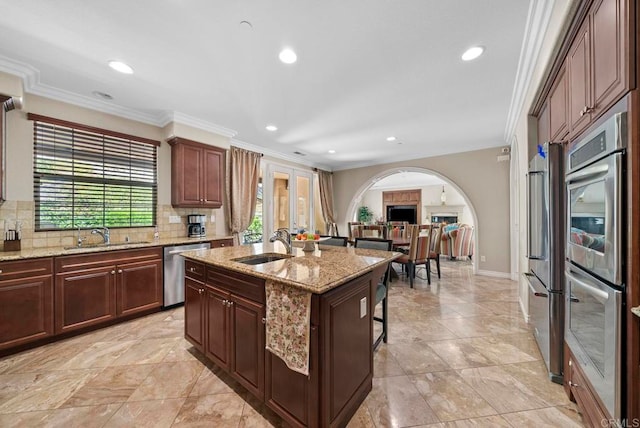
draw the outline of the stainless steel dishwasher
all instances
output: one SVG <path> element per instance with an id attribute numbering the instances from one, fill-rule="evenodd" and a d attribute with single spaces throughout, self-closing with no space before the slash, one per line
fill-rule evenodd
<path id="1" fill-rule="evenodd" d="M 188 251 L 210 248 L 210 242 L 201 242 L 199 243 L 167 247 L 164 248 L 164 297 L 163 307 L 166 308 L 178 305 L 184 303 L 185 290 L 184 289 L 184 267 L 185 263 L 184 258 L 179 254 Z"/>

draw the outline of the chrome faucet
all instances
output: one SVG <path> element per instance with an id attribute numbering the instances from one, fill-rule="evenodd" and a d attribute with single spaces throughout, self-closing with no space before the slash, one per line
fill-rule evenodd
<path id="1" fill-rule="evenodd" d="M 103 237 L 104 244 L 110 244 L 110 232 L 108 228 L 104 227 L 102 231 L 98 229 L 93 229 L 90 234 L 98 234 Z"/>
<path id="2" fill-rule="evenodd" d="M 285 246 L 286 254 L 291 254 L 292 250 L 291 235 L 288 229 L 284 228 L 280 228 L 274 232 L 273 236 L 268 240 L 271 242 L 279 241 Z"/>

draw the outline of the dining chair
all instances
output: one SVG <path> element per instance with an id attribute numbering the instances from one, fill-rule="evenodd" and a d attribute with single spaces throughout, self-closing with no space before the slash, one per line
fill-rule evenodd
<path id="1" fill-rule="evenodd" d="M 374 315 L 373 320 L 382 323 L 382 333 L 375 339 L 373 346 L 374 351 L 378 347 L 381 341 L 387 344 L 388 328 L 388 287 L 390 263 L 383 276 L 378 282 L 376 289 L 375 305 L 382 304 L 382 317 L 378 317 Z M 391 251 L 392 247 L 392 240 L 379 238 L 356 238 L 354 248 L 376 249 L 378 250 Z"/>
<path id="2" fill-rule="evenodd" d="M 386 239 L 385 234 L 386 227 L 382 225 L 362 225 L 361 228 L 360 237 L 377 238 L 381 238 Z"/>
<path id="3" fill-rule="evenodd" d="M 321 235 L 322 238 L 328 237 L 329 239 L 324 240 L 318 243 L 320 247 L 321 246 L 325 245 L 330 246 L 339 246 L 346 247 L 348 238 L 347 237 L 333 236 Z"/>
<path id="4" fill-rule="evenodd" d="M 441 225 L 437 224 L 433 224 L 431 228 L 430 235 L 430 244 L 428 260 L 427 267 L 428 283 L 430 284 L 431 280 L 430 276 L 431 274 L 430 263 L 431 259 L 436 261 L 437 274 L 439 279 L 441 278 L 440 259 L 442 229 Z"/>
<path id="5" fill-rule="evenodd" d="M 326 224 L 327 231 L 327 235 L 330 236 L 340 236 L 338 229 L 337 223 L 333 222 L 330 222 Z"/>
<path id="6" fill-rule="evenodd" d="M 422 279 L 426 279 L 430 285 L 430 273 L 428 264 L 429 260 L 430 242 L 430 234 L 420 234 L 420 230 L 419 225 L 410 225 L 409 230 L 410 240 L 408 253 L 394 260 L 393 263 L 398 263 L 403 265 L 406 269 L 410 284 L 410 288 L 413 288 L 414 281 L 416 276 L 416 267 L 424 264 L 427 271 L 427 278 L 420 278 Z"/>
<path id="7" fill-rule="evenodd" d="M 360 235 L 361 231 L 360 226 L 364 226 L 362 222 L 348 222 L 348 242 L 353 243 L 356 238 L 362 236 Z"/>

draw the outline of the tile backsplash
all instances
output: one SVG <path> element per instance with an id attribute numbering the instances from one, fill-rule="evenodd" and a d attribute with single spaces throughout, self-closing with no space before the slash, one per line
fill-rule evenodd
<path id="1" fill-rule="evenodd" d="M 21 248 L 26 249 L 47 247 L 72 246 L 77 243 L 78 231 L 60 231 L 38 232 L 34 231 L 34 217 L 35 205 L 33 201 L 16 201 L 8 200 L 0 205 L 0 231 L 4 231 L 6 221 L 12 229 L 16 220 L 20 221 L 22 233 Z M 208 235 L 215 235 L 216 223 L 210 221 L 212 213 L 216 215 L 216 220 L 222 219 L 220 210 L 184 208 L 175 208 L 170 205 L 158 205 L 157 221 L 159 234 L 163 238 L 177 238 L 187 236 L 186 215 L 195 213 L 206 215 L 207 220 L 206 224 Z M 124 242 L 127 236 L 132 241 L 152 241 L 155 227 L 143 227 L 141 228 L 111 228 L 111 241 L 115 243 Z M 100 243 L 102 239 L 99 235 L 92 235 L 89 230 L 82 229 L 80 235 L 86 238 L 85 244 Z M 180 216 L 180 223 L 169 223 L 170 216 Z M 5 245 L 0 238 L 0 246 Z"/>

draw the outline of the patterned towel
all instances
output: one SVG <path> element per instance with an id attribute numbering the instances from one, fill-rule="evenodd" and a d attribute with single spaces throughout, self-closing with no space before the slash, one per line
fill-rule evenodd
<path id="1" fill-rule="evenodd" d="M 309 376 L 310 315 L 311 307 L 311 293 L 283 284 L 266 280 L 266 349 L 282 359 L 290 369 Z"/>

